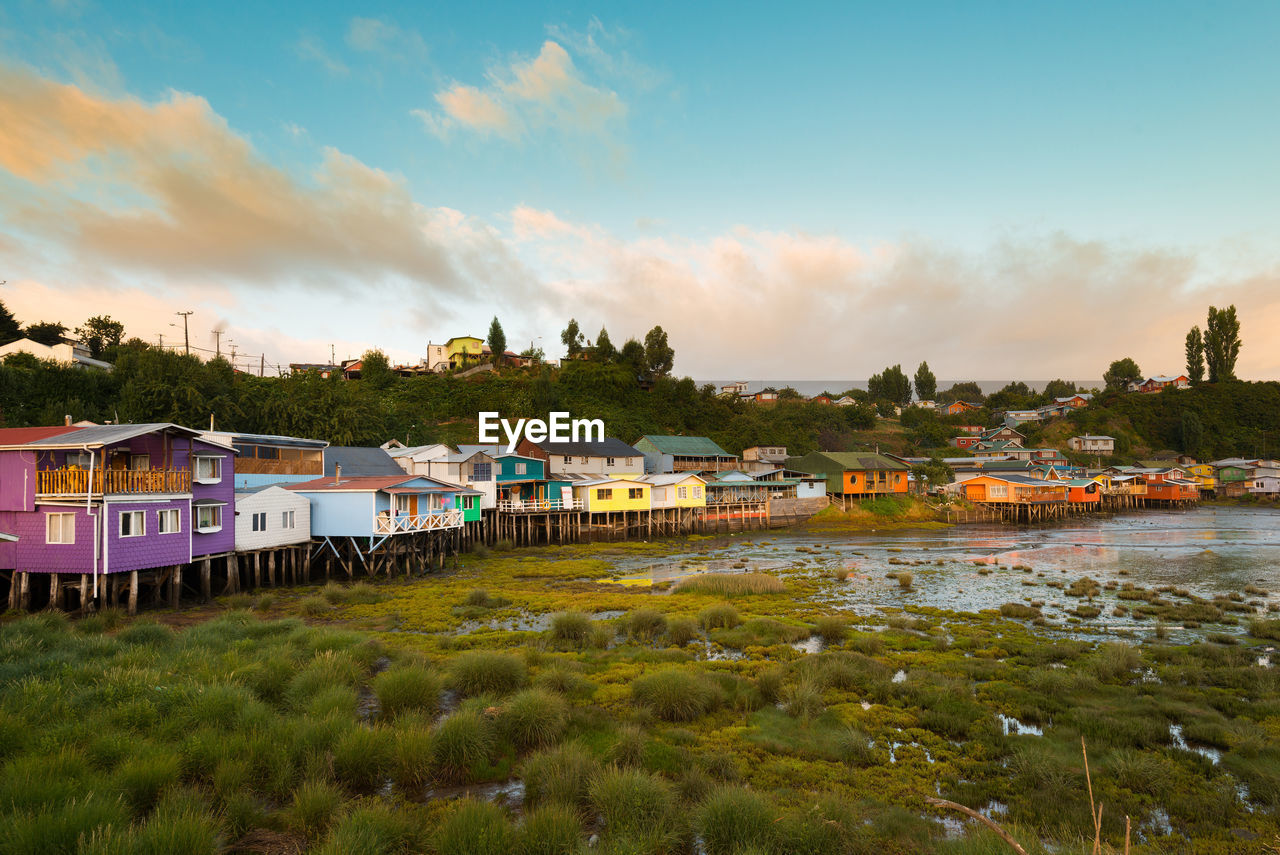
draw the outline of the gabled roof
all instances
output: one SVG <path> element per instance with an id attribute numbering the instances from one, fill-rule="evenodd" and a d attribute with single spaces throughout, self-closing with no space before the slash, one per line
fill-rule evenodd
<path id="1" fill-rule="evenodd" d="M 426 482 L 421 485 L 423 491 L 438 492 L 474 492 L 445 482 L 419 475 L 411 475 L 401 472 L 399 476 L 358 476 L 348 477 L 345 471 L 340 479 L 330 476 L 319 478 L 304 482 L 282 485 L 286 490 L 305 492 L 328 491 L 376 491 L 387 490 L 414 482 Z"/>
<path id="2" fill-rule="evenodd" d="M 7 428 L 0 428 L 0 446 L 19 446 L 78 430 L 80 429 L 73 426 L 47 426 L 43 427 Z"/>
<path id="3" fill-rule="evenodd" d="M 383 449 L 376 447 L 330 446 L 324 449 L 324 471 L 326 476 L 333 476 L 336 472 L 336 466 L 341 465 L 343 478 L 359 476 L 390 476 L 409 477 L 394 459 Z"/>
<path id="4" fill-rule="evenodd" d="M 825 459 L 846 470 L 905 470 L 909 468 L 906 464 L 882 454 L 866 452 L 814 452 L 815 456 Z"/>
<path id="5" fill-rule="evenodd" d="M 498 444 L 459 444 L 458 452 L 469 457 L 477 453 L 484 453 L 496 459 L 514 457 L 541 462 L 541 459 L 513 452 L 504 451 L 505 446 Z"/>
<path id="6" fill-rule="evenodd" d="M 257 444 L 307 448 L 323 448 L 329 445 L 328 441 L 287 436 L 244 433 L 232 431 L 204 431 L 200 433 L 203 439 L 226 444 Z"/>
<path id="7" fill-rule="evenodd" d="M 659 453 L 677 456 L 720 457 L 734 457 L 707 436 L 644 435 L 637 441 L 636 446 L 646 441 L 654 447 Z"/>
<path id="8" fill-rule="evenodd" d="M 644 475 L 637 478 L 635 480 L 649 483 L 655 486 L 667 486 L 679 484 L 690 479 L 695 479 L 700 483 L 706 484 L 705 479 L 697 473 L 689 472 L 683 473 L 668 473 Z"/>
<path id="9" fill-rule="evenodd" d="M 634 478 L 619 476 L 604 476 L 597 474 L 579 480 L 575 480 L 572 486 L 579 487 L 590 487 L 608 483 L 632 483 L 641 484 L 645 486 L 652 486 L 651 482 L 644 481 L 639 477 Z"/>
<path id="10" fill-rule="evenodd" d="M 35 440 L 30 440 L 21 444 L 45 448 L 72 448 L 84 446 L 102 447 L 152 433 L 161 432 L 177 433 L 213 445 L 232 450 L 230 446 L 214 440 L 203 439 L 199 431 L 171 423 L 142 423 L 132 424 L 94 425 L 70 429 L 59 428 L 58 433 Z"/>
<path id="11" fill-rule="evenodd" d="M 642 453 L 633 447 L 614 437 L 606 437 L 600 442 L 589 442 L 585 441 L 575 442 L 561 442 L 545 441 L 534 443 L 546 453 L 561 456 L 610 457 L 643 457 Z"/>

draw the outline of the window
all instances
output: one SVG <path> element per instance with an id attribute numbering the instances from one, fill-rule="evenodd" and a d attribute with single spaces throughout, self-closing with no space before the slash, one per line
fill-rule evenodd
<path id="1" fill-rule="evenodd" d="M 221 479 L 221 457 L 195 457 L 195 464 L 194 479 L 200 483 L 218 483 Z"/>
<path id="2" fill-rule="evenodd" d="M 196 508 L 196 529 L 204 534 L 218 531 L 222 528 L 222 507 L 218 505 L 201 505 Z"/>
<path id="3" fill-rule="evenodd" d="M 695 485 L 693 488 L 694 494 L 693 492 L 694 498 L 702 498 L 703 492 L 703 487 L 699 485 Z"/>
<path id="4" fill-rule="evenodd" d="M 581 456 L 579 459 L 580 464 L 586 464 L 589 462 L 589 458 L 586 456 Z"/>
<path id="5" fill-rule="evenodd" d="M 572 458 L 569 456 L 563 456 L 563 465 L 567 466 L 572 464 Z"/>
<path id="6" fill-rule="evenodd" d="M 150 471 L 150 454 L 133 454 L 130 459 L 129 464 L 129 469 L 133 471 Z"/>
<path id="7" fill-rule="evenodd" d="M 407 515 L 411 514 L 413 507 L 412 501 L 415 497 L 405 494 L 397 494 L 394 498 L 394 510 L 396 514 Z"/>
<path id="8" fill-rule="evenodd" d="M 523 462 L 516 462 L 514 470 L 516 475 L 522 475 L 527 474 L 527 464 Z"/>
<path id="9" fill-rule="evenodd" d="M 282 517 L 281 527 L 284 529 L 294 529 L 296 526 L 296 513 L 293 509 L 286 511 L 282 511 Z"/>
<path id="10" fill-rule="evenodd" d="M 429 495 L 429 509 L 433 511 L 438 511 L 443 509 L 443 498 L 441 494 L 433 493 Z"/>
<path id="11" fill-rule="evenodd" d="M 145 520 L 146 516 L 144 511 L 129 511 L 120 513 L 119 522 L 119 535 L 122 538 L 145 536 Z"/>
<path id="12" fill-rule="evenodd" d="M 463 496 L 463 508 L 467 510 L 473 510 L 475 507 L 475 496 Z"/>
<path id="13" fill-rule="evenodd" d="M 252 531 L 257 532 L 266 531 L 267 527 L 266 516 L 267 518 L 266 512 L 260 512 L 252 514 Z"/>
<path id="14" fill-rule="evenodd" d="M 596 499 L 602 501 L 611 499 L 612 495 L 612 489 L 602 488 L 596 490 Z"/>
<path id="15" fill-rule="evenodd" d="M 91 456 L 89 452 L 78 451 L 76 452 L 69 452 L 66 454 L 65 463 L 67 467 L 78 467 L 82 469 L 86 469 L 90 468 L 91 460 Z"/>
<path id="16" fill-rule="evenodd" d="M 991 485 L 989 489 L 989 495 L 993 498 L 1006 498 L 1008 495 L 1008 489 L 1007 485 Z"/>
<path id="17" fill-rule="evenodd" d="M 46 544 L 71 545 L 75 543 L 75 513 L 54 513 L 46 515 Z"/>
<path id="18" fill-rule="evenodd" d="M 615 466 L 615 458 L 611 457 L 606 457 L 606 464 L 609 468 Z"/>
<path id="19" fill-rule="evenodd" d="M 474 463 L 472 469 L 472 480 L 478 482 L 489 482 L 492 478 L 491 463 Z"/>
<path id="20" fill-rule="evenodd" d="M 158 533 L 163 534 L 177 533 L 181 531 L 181 518 L 179 509 L 167 509 L 158 511 Z"/>
<path id="21" fill-rule="evenodd" d="M 280 456 L 280 451 L 278 448 L 269 446 L 257 446 L 256 451 L 256 455 L 257 459 L 279 460 Z"/>
<path id="22" fill-rule="evenodd" d="M 689 488 L 686 486 L 679 486 L 677 489 L 677 498 L 682 500 L 688 498 L 688 492 Z"/>
<path id="23" fill-rule="evenodd" d="M 629 488 L 628 494 L 628 498 L 634 500 L 643 498 L 643 488 Z"/>

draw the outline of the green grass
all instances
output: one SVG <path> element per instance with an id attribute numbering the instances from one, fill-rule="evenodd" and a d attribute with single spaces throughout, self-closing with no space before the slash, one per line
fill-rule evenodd
<path id="1" fill-rule="evenodd" d="M 583 812 L 589 803 L 589 788 L 591 781 L 601 772 L 600 764 L 588 749 L 574 741 L 533 754 L 524 761 L 520 774 L 526 786 L 526 802 L 534 806 L 557 803 Z"/>
<path id="2" fill-rule="evenodd" d="M 472 780 L 478 770 L 487 763 L 493 741 L 489 726 L 479 713 L 464 709 L 451 714 L 443 720 L 434 734 L 431 744 L 432 765 L 437 775 L 444 780 L 462 782 Z"/>
<path id="3" fill-rule="evenodd" d="M 548 633 L 549 637 L 553 642 L 574 647 L 582 647 L 589 643 L 593 626 L 593 622 L 588 615 L 578 612 L 564 612 L 553 615 Z"/>
<path id="4" fill-rule="evenodd" d="M 786 590 L 786 584 L 776 576 L 763 573 L 702 573 L 681 579 L 673 590 L 678 593 L 697 593 L 728 597 L 767 594 L 780 594 Z"/>
<path id="5" fill-rule="evenodd" d="M 434 671 L 422 665 L 411 664 L 390 669 L 376 676 L 371 683 L 377 697 L 382 715 L 390 719 L 407 712 L 428 713 L 434 712 L 439 704 L 442 681 Z"/>
<path id="6" fill-rule="evenodd" d="M 435 837 L 435 852 L 439 855 L 510 855 L 515 841 L 515 832 L 504 811 L 494 804 L 474 799 L 463 799 L 452 808 L 443 821 Z"/>
<path id="7" fill-rule="evenodd" d="M 731 605 L 725 603 L 706 608 L 698 616 L 699 623 L 704 630 L 725 629 L 730 629 L 737 626 L 741 623 L 741 618 L 736 608 Z"/>
<path id="8" fill-rule="evenodd" d="M 500 724 L 507 736 L 519 751 L 550 745 L 559 740 L 568 723 L 568 705 L 562 697 L 542 689 L 535 688 L 519 692 L 509 698 L 503 705 L 500 716 Z"/>
<path id="9" fill-rule="evenodd" d="M 570 807 L 559 804 L 548 804 L 528 812 L 518 831 L 513 850 L 521 855 L 575 855 L 586 851 L 581 822 L 575 810 Z"/>
<path id="10" fill-rule="evenodd" d="M 763 796 L 742 787 L 724 787 L 713 793 L 698 810 L 696 821 L 707 855 L 736 855 L 743 852 L 770 852 L 774 848 L 776 811 Z"/>
<path id="11" fill-rule="evenodd" d="M 693 720 L 714 708 L 720 702 L 716 687 L 700 675 L 683 670 L 669 669 L 645 675 L 635 680 L 632 685 L 632 695 L 636 702 L 649 709 L 656 715 L 664 720 L 676 722 Z"/>
<path id="12" fill-rule="evenodd" d="M 590 784 L 589 793 L 590 804 L 602 821 L 606 834 L 615 835 L 642 834 L 666 827 L 675 808 L 674 794 L 669 784 L 661 778 L 641 770 L 615 767 L 602 770 Z"/>
<path id="13" fill-rule="evenodd" d="M 526 685 L 528 678 L 526 666 L 520 658 L 509 654 L 486 651 L 471 651 L 459 655 L 452 661 L 449 673 L 449 682 L 454 689 L 467 696 L 508 694 Z"/>

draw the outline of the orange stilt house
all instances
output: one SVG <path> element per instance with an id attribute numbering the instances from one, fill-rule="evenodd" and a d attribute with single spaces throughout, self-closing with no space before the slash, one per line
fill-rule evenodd
<path id="1" fill-rule="evenodd" d="M 787 468 L 802 472 L 825 476 L 827 494 L 845 508 L 848 502 L 884 495 L 906 495 L 909 488 L 909 468 L 905 463 L 885 455 L 867 452 L 814 452 L 799 458 L 788 458 Z"/>

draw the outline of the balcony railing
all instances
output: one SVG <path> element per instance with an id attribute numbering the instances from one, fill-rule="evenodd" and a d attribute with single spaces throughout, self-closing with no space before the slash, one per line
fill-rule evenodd
<path id="1" fill-rule="evenodd" d="M 738 460 L 727 460 L 716 458 L 675 458 L 672 463 L 673 472 L 700 471 L 730 471 L 740 468 Z"/>
<path id="2" fill-rule="evenodd" d="M 579 511 L 584 509 L 584 500 L 575 498 L 567 500 L 560 499 L 544 500 L 500 500 L 497 504 L 497 510 L 501 512 L 520 513 L 531 513 L 561 511 Z"/>
<path id="3" fill-rule="evenodd" d="M 463 523 L 463 512 L 459 510 L 449 510 L 438 513 L 413 515 L 406 514 L 392 515 L 385 511 L 378 515 L 375 530 L 376 534 L 388 534 L 411 533 L 460 527 Z"/>
<path id="4" fill-rule="evenodd" d="M 91 492 L 95 494 L 146 494 L 185 493 L 191 491 L 191 473 L 189 469 L 107 470 L 62 469 L 37 472 L 37 493 L 41 495 L 65 496 L 82 495 Z"/>

